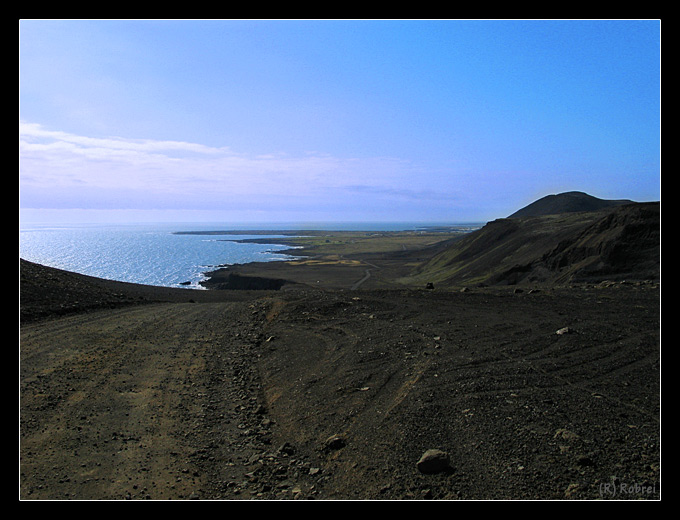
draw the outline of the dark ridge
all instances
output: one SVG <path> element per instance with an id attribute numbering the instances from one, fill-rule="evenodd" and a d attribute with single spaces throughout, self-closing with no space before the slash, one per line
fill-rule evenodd
<path id="1" fill-rule="evenodd" d="M 578 212 L 587 212 L 596 211 L 621 205 L 634 203 L 630 200 L 607 200 L 597 198 L 582 192 L 573 191 L 559 194 L 549 195 L 537 200 L 512 214 L 507 218 L 514 218 Z"/>
<path id="2" fill-rule="evenodd" d="M 211 273 L 211 278 L 200 283 L 205 287 L 212 290 L 279 290 L 288 282 L 282 279 L 278 279 L 261 277 L 240 275 L 235 273 L 226 273 L 226 277 L 221 270 Z"/>
<path id="3" fill-rule="evenodd" d="M 193 302 L 242 301 L 251 297 L 251 293 L 245 289 L 237 292 L 227 291 L 214 291 L 164 287 L 130 283 L 103 279 L 41 265 L 20 258 L 19 268 L 20 282 L 20 323 L 27 323 L 48 318 L 84 312 L 119 308 L 127 306 L 161 302 L 189 303 Z"/>

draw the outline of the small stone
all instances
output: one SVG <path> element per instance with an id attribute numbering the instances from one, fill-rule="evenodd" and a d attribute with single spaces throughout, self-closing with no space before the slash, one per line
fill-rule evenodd
<path id="1" fill-rule="evenodd" d="M 557 330 L 556 333 L 558 335 L 562 335 L 569 334 L 573 333 L 573 329 L 572 329 L 569 327 L 565 327 Z"/>
<path id="2" fill-rule="evenodd" d="M 594 462 L 590 457 L 583 455 L 584 456 L 579 456 L 577 459 L 577 464 L 580 466 L 594 466 Z"/>
<path id="3" fill-rule="evenodd" d="M 286 442 L 279 448 L 278 452 L 284 454 L 289 455 L 293 455 L 295 451 L 293 447 L 290 443 Z"/>
<path id="4" fill-rule="evenodd" d="M 575 496 L 579 493 L 581 489 L 581 485 L 577 483 L 571 483 L 566 489 L 564 494 L 566 499 L 567 498 L 571 498 Z"/>
<path id="5" fill-rule="evenodd" d="M 438 449 L 430 449 L 425 452 L 417 463 L 417 469 L 423 473 L 434 473 L 443 471 L 449 468 L 449 457 L 447 453 Z"/>
<path id="6" fill-rule="evenodd" d="M 324 447 L 329 450 L 336 450 L 341 448 L 345 446 L 346 442 L 344 438 L 340 435 L 332 435 L 324 442 Z"/>
<path id="7" fill-rule="evenodd" d="M 554 435 L 554 439 L 562 439 L 568 441 L 574 441 L 579 439 L 579 435 L 571 431 L 564 428 L 561 428 L 556 431 Z"/>

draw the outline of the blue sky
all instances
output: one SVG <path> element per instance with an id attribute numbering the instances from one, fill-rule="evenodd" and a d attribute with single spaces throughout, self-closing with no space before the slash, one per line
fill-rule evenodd
<path id="1" fill-rule="evenodd" d="M 394 221 L 477 222 L 503 217 L 544 195 L 577 189 L 605 199 L 660 200 L 660 20 L 23 20 L 19 21 L 20 213 L 23 220 L 205 220 L 230 222 L 305 221 Z"/>

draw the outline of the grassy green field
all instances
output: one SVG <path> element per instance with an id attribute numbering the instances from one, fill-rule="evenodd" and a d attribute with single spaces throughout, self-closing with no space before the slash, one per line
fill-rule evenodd
<path id="1" fill-rule="evenodd" d="M 421 233 L 415 232 L 371 232 L 344 231 L 340 232 L 329 232 L 324 234 L 285 238 L 284 243 L 303 248 L 305 253 L 312 253 L 316 255 L 349 255 L 383 253 L 414 250 L 426 248 L 446 240 L 460 236 L 462 232 Z"/>

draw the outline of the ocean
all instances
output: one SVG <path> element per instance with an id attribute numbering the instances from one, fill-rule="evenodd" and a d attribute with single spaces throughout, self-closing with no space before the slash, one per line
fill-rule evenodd
<path id="1" fill-rule="evenodd" d="M 275 243 L 269 244 L 240 243 L 234 241 L 249 238 L 277 238 L 283 235 L 248 235 L 244 231 L 258 229 L 269 230 L 304 229 L 394 231 L 419 228 L 419 224 L 401 223 L 341 223 L 292 227 L 288 224 L 229 225 L 222 223 L 170 223 L 152 224 L 146 223 L 113 225 L 93 224 L 56 225 L 44 224 L 21 225 L 19 239 L 20 258 L 48 266 L 106 279 L 158 286 L 203 289 L 199 282 L 205 279 L 205 273 L 220 266 L 260 261 L 286 260 L 294 258 L 282 252 L 290 247 Z M 184 231 L 211 231 L 244 229 L 243 235 L 219 235 L 175 234 Z"/>
<path id="2" fill-rule="evenodd" d="M 48 266 L 106 279 L 158 286 L 201 289 L 199 282 L 206 278 L 204 273 L 226 264 L 238 264 L 256 261 L 283 260 L 293 258 L 279 252 L 290 248 L 286 245 L 238 243 L 233 240 L 252 238 L 275 238 L 282 235 L 192 235 L 174 234 L 179 231 L 205 231 L 231 229 L 223 225 L 189 224 L 162 224 L 89 225 L 33 225 L 20 228 L 19 253 L 20 258 Z"/>

